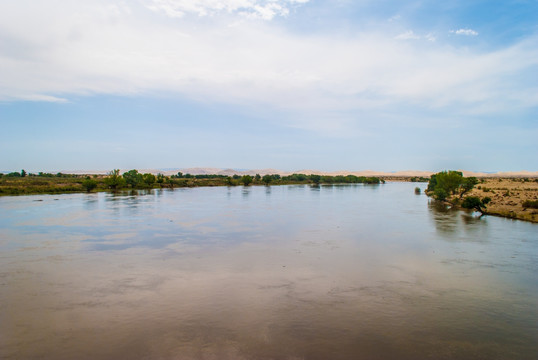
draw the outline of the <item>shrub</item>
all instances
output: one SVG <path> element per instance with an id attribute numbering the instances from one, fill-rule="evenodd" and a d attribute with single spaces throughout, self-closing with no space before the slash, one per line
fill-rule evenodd
<path id="1" fill-rule="evenodd" d="M 538 200 L 527 200 L 523 202 L 522 205 L 525 208 L 529 208 L 538 209 Z"/>
<path id="2" fill-rule="evenodd" d="M 448 195 L 448 194 L 444 189 L 440 188 L 436 189 L 435 188 L 434 194 L 434 198 L 438 200 L 443 201 L 447 199 Z"/>
<path id="3" fill-rule="evenodd" d="M 482 214 L 486 213 L 486 206 L 491 200 L 491 198 L 487 197 L 480 199 L 479 197 L 471 196 L 467 196 L 463 201 L 461 205 L 463 208 L 475 210 L 481 212 Z"/>
<path id="4" fill-rule="evenodd" d="M 246 186 L 250 185 L 252 182 L 253 181 L 253 177 L 249 175 L 245 175 L 241 177 L 241 182 Z"/>
<path id="5" fill-rule="evenodd" d="M 419 187 L 415 187 L 415 194 L 419 195 L 420 193 L 421 195 L 421 189 Z"/>
<path id="6" fill-rule="evenodd" d="M 90 192 L 97 187 L 97 182 L 94 180 L 88 177 L 82 182 L 82 186 L 87 190 L 85 191 Z"/>
<path id="7" fill-rule="evenodd" d="M 264 185 L 269 185 L 273 180 L 273 179 L 272 175 L 267 174 L 262 177 L 263 184 L 264 183 L 266 184 Z"/>

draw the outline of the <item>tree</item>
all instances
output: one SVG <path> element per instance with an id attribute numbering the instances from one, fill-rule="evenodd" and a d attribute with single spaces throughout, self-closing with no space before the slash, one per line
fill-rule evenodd
<path id="1" fill-rule="evenodd" d="M 491 201 L 491 198 L 487 197 L 480 199 L 479 197 L 471 196 L 467 196 L 463 201 L 461 205 L 463 208 L 475 210 L 481 213 L 481 215 L 486 214 L 487 208 L 486 209 L 487 204 Z"/>
<path id="2" fill-rule="evenodd" d="M 448 193 L 442 188 L 436 188 L 433 193 L 434 194 L 434 198 L 440 201 L 443 201 L 447 199 L 448 195 Z"/>
<path id="3" fill-rule="evenodd" d="M 139 173 L 136 169 L 133 169 L 123 174 L 123 178 L 125 179 L 125 182 L 133 188 L 135 188 L 140 185 L 143 181 L 143 175 Z"/>
<path id="4" fill-rule="evenodd" d="M 113 191 L 124 186 L 125 182 L 124 178 L 120 175 L 120 170 L 118 169 L 114 169 L 108 173 L 108 175 L 104 180 L 105 184 L 110 187 Z"/>
<path id="5" fill-rule="evenodd" d="M 461 172 L 455 171 L 443 171 L 431 176 L 426 192 L 431 195 L 432 194 L 437 200 L 445 200 L 452 195 L 459 194 L 461 198 L 475 186 L 479 181 L 474 177 L 464 178 Z"/>
<path id="6" fill-rule="evenodd" d="M 21 171 L 21 177 L 26 177 L 27 173 L 23 168 Z"/>
<path id="7" fill-rule="evenodd" d="M 255 176 L 255 180 L 258 181 L 262 180 L 261 179 L 261 175 L 260 174 L 256 174 Z"/>
<path id="8" fill-rule="evenodd" d="M 146 173 L 144 174 L 143 175 L 143 182 L 149 187 L 151 187 L 156 181 L 156 176 L 150 173 Z"/>
<path id="9" fill-rule="evenodd" d="M 156 182 L 161 185 L 163 184 L 165 180 L 165 176 L 161 173 L 158 173 L 156 178 Z"/>
<path id="10" fill-rule="evenodd" d="M 310 175 L 310 179 L 314 184 L 318 185 L 319 184 L 321 180 L 321 176 L 320 175 L 312 174 Z"/>
<path id="11" fill-rule="evenodd" d="M 262 177 L 262 181 L 265 185 L 269 185 L 273 180 L 273 176 L 268 174 L 267 174 Z"/>
<path id="12" fill-rule="evenodd" d="M 475 177 L 468 177 L 470 178 L 465 178 L 464 177 L 463 182 L 461 185 L 460 195 L 460 199 L 462 198 L 464 194 L 465 194 L 474 188 L 474 186 L 478 184 L 478 179 Z"/>
<path id="13" fill-rule="evenodd" d="M 253 177 L 249 175 L 245 175 L 241 177 L 241 182 L 245 185 L 243 186 L 248 186 L 252 183 L 253 179 Z"/>
<path id="14" fill-rule="evenodd" d="M 86 189 L 87 192 L 90 192 L 97 187 L 97 182 L 89 177 L 85 177 L 87 178 L 82 182 L 82 186 Z"/>

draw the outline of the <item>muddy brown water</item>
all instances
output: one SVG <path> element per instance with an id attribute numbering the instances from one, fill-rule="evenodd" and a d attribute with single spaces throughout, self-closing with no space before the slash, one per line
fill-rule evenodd
<path id="1" fill-rule="evenodd" d="M 476 218 L 471 214 L 437 207 L 423 195 L 414 195 L 415 183 L 390 183 L 382 185 L 239 187 L 196 188 L 141 192 L 0 197 L 0 359 L 503 359 L 536 359 L 538 355 L 538 224 L 491 217 Z"/>

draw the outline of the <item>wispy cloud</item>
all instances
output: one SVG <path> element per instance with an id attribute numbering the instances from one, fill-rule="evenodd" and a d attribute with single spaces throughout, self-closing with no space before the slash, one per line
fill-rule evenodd
<path id="1" fill-rule="evenodd" d="M 422 38 L 416 34 L 411 30 L 409 30 L 396 36 L 395 39 L 400 40 L 414 40 Z"/>
<path id="2" fill-rule="evenodd" d="M 396 40 L 414 40 L 425 39 L 431 42 L 435 42 L 436 38 L 434 34 L 430 33 L 429 33 L 425 35 L 419 35 L 410 30 L 407 31 L 402 33 L 396 36 L 395 37 Z"/>
<path id="3" fill-rule="evenodd" d="M 235 14 L 251 18 L 260 18 L 266 20 L 270 20 L 277 16 L 285 16 L 289 14 L 290 7 L 300 4 L 306 3 L 310 0 L 229 0 L 225 1 L 217 0 L 147 0 L 147 7 L 154 11 L 161 11 L 171 17 L 176 17 L 180 18 L 188 14 L 193 14 L 199 16 L 209 16 L 221 13 Z"/>
<path id="4" fill-rule="evenodd" d="M 472 29 L 460 29 L 456 30 L 451 30 L 450 33 L 453 33 L 457 35 L 473 36 L 477 36 L 478 34 L 478 32 Z"/>

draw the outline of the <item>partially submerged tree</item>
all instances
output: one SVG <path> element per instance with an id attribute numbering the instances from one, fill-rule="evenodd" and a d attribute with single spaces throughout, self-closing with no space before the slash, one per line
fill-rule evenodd
<path id="1" fill-rule="evenodd" d="M 443 201 L 453 195 L 459 195 L 460 198 L 474 188 L 475 185 L 478 184 L 478 180 L 474 177 L 465 178 L 461 172 L 457 171 L 443 171 L 431 176 L 426 192 L 428 195 L 432 195 L 435 199 Z"/>
<path id="2" fill-rule="evenodd" d="M 467 196 L 463 201 L 461 205 L 463 208 L 477 211 L 481 213 L 481 216 L 487 213 L 487 205 L 491 200 L 491 198 L 487 197 L 480 199 L 479 197 L 471 196 Z"/>

